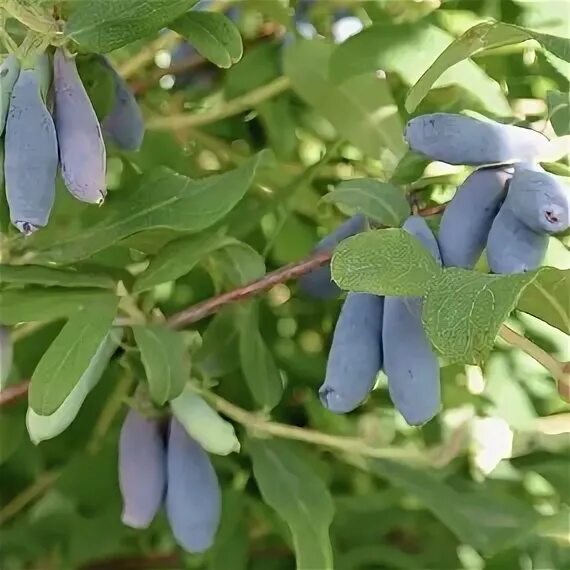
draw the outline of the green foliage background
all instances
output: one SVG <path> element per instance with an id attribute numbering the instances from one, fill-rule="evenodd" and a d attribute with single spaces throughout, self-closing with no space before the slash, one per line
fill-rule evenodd
<path id="1" fill-rule="evenodd" d="M 433 337 L 442 343 L 443 413 L 422 428 L 409 428 L 393 408 L 383 379 L 359 411 L 337 417 L 322 408 L 317 397 L 340 300 L 317 302 L 302 295 L 293 281 L 281 283 L 253 301 L 229 306 L 180 332 L 144 326 L 148 319 L 168 316 L 307 256 L 316 242 L 358 208 L 381 224 L 397 228 L 409 212 L 403 190 L 414 190 L 416 207 L 429 209 L 447 201 L 468 170 L 440 168 L 406 152 L 401 130 L 411 112 L 466 112 L 544 127 L 551 137 L 569 135 L 570 28 L 570 5 L 564 0 L 495 0 L 316 2 L 311 14 L 321 34 L 329 39 L 333 10 L 351 5 L 368 29 L 339 47 L 328 39 L 300 40 L 283 51 L 281 33 L 291 23 L 286 0 L 240 1 L 239 33 L 224 20 L 187 12 L 194 2 L 155 0 L 152 20 L 141 10 L 142 0 L 41 1 L 20 3 L 38 10 L 57 6 L 84 57 L 82 73 L 99 114 L 108 106 L 109 82 L 90 65 L 89 52 L 102 51 L 122 70 L 150 46 L 161 66 L 158 29 L 171 26 L 208 58 L 191 71 L 195 80 L 185 89 L 171 89 L 173 76 L 162 71 L 151 56 L 128 77 L 147 119 L 146 141 L 138 154 L 108 148 L 109 197 L 101 209 L 77 203 L 60 186 L 49 227 L 24 241 L 8 227 L 5 203 L 1 210 L 2 262 L 0 273 L 0 322 L 14 327 L 15 355 L 9 385 L 33 377 L 29 403 L 37 414 L 49 415 L 66 399 L 94 349 L 88 345 L 67 370 L 50 373 L 70 342 L 86 329 L 95 348 L 107 334 L 118 303 L 120 317 L 128 324 L 119 350 L 66 432 L 35 446 L 26 431 L 26 400 L 0 407 L 0 568 L 7 569 L 189 568 L 247 570 L 407 570 L 547 570 L 570 567 L 569 406 L 560 399 L 553 376 L 525 353 L 499 340 L 490 354 L 494 333 L 470 354 L 456 352 L 461 342 L 433 324 Z M 161 405 L 179 393 L 188 378 L 190 364 L 181 355 L 191 355 L 191 377 L 204 389 L 253 414 L 233 414 L 242 452 L 212 459 L 223 487 L 223 521 L 213 549 L 193 557 L 177 549 L 163 514 L 143 533 L 121 525 L 117 469 L 117 436 L 136 383 L 148 383 L 150 395 Z M 567 238 L 553 238 L 546 264 L 558 269 L 501 282 L 504 303 L 489 318 L 497 330 L 520 300 L 525 311 L 511 314 L 509 324 L 562 362 L 570 361 Z M 396 229 L 359 236 L 362 248 L 374 251 L 379 275 L 364 276 L 351 262 L 348 244 L 335 257 L 335 277 L 349 289 L 352 279 L 399 295 L 426 292 L 429 264 L 422 266 L 422 252 L 409 250 L 408 264 L 420 268 L 405 283 L 389 271 L 390 261 L 380 246 L 395 238 L 390 255 L 404 255 L 406 235 Z M 444 76 L 423 91 L 419 78 L 456 38 L 487 19 L 531 29 L 534 35 L 509 26 L 496 27 L 470 61 L 473 45 L 462 41 L 443 60 Z M 431 311 L 450 300 L 462 275 L 442 274 L 428 305 Z M 204 120 L 203 115 L 244 96 L 244 110 Z M 277 438 L 272 422 L 304 429 L 312 443 L 300 443 L 286 430 Z M 153 360 L 153 341 L 169 349 L 168 366 Z M 545 166 L 555 173 L 570 175 L 567 155 Z M 539 285 L 560 300 L 562 312 L 542 302 Z M 9 19 L 6 30 L 20 41 L 24 27 Z M 453 298 L 457 315 L 471 305 L 469 297 Z M 338 438 L 333 447 L 309 429 Z M 470 274 L 474 296 L 483 276 Z M 269 84 L 272 96 L 255 97 Z M 361 450 L 381 449 L 374 459 Z M 199 82 L 210 71 L 214 81 Z"/>

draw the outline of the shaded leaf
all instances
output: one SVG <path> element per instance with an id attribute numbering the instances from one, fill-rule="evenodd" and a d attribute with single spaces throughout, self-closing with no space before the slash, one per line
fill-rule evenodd
<path id="1" fill-rule="evenodd" d="M 381 69 L 387 72 L 397 73 L 407 85 L 412 85 L 421 78 L 422 71 L 428 69 L 438 55 L 454 41 L 453 35 L 424 20 L 418 22 L 396 25 L 383 23 L 377 23 L 343 43 L 335 51 L 331 59 L 331 75 L 338 81 L 344 81 L 351 77 Z M 474 61 L 462 61 L 455 66 L 445 70 L 433 85 L 438 88 L 456 85 L 467 91 L 481 102 L 487 110 L 495 114 L 510 115 L 509 104 L 498 83 L 490 77 Z"/>
<path id="2" fill-rule="evenodd" d="M 96 289 L 79 289 L 73 290 L 55 287 L 47 289 L 40 287 L 30 287 L 22 289 L 0 290 L 0 322 L 7 325 L 34 321 L 51 321 L 71 315 L 86 305 L 107 299 L 109 293 Z"/>
<path id="3" fill-rule="evenodd" d="M 250 391 L 256 401 L 261 405 L 268 408 L 273 408 L 279 403 L 283 390 L 283 384 L 278 367 L 259 330 L 257 305 L 252 302 L 245 306 L 240 315 L 239 326 L 239 355 L 242 371 Z"/>
<path id="4" fill-rule="evenodd" d="M 284 58 L 284 71 L 291 81 L 294 90 L 319 113 L 331 122 L 339 134 L 373 158 L 381 158 L 387 168 L 393 169 L 407 150 L 403 137 L 403 126 L 386 79 L 378 76 L 374 73 L 364 74 L 339 84 L 331 80 L 328 73 L 329 63 L 335 46 L 323 41 L 312 41 L 300 40 L 287 47 Z"/>
<path id="5" fill-rule="evenodd" d="M 39 415 L 46 416 L 54 413 L 63 403 L 82 377 L 110 329 L 117 312 L 118 298 L 113 295 L 108 295 L 94 303 L 87 303 L 73 313 L 56 338 L 41 358 L 32 376 L 29 392 L 29 406 Z"/>
<path id="6" fill-rule="evenodd" d="M 549 91 L 547 94 L 547 102 L 549 111 L 550 121 L 556 134 L 559 136 L 570 135 L 570 93 L 563 93 L 559 91 Z"/>
<path id="7" fill-rule="evenodd" d="M 172 281 L 188 273 L 207 255 L 212 251 L 228 243 L 229 239 L 220 235 L 199 235 L 179 239 L 168 243 L 151 260 L 147 269 L 138 276 L 133 287 L 133 292 L 139 292 L 147 290 L 157 285 L 168 281 Z"/>
<path id="8" fill-rule="evenodd" d="M 330 570 L 334 569 L 332 550 L 329 535 L 329 528 L 333 518 L 334 509 L 331 497 L 324 483 L 311 469 L 306 462 L 295 450 L 293 445 L 281 441 L 269 440 L 249 440 L 248 449 L 253 462 L 253 472 L 263 498 L 286 522 L 292 534 L 296 558 L 296 569 L 301 570 Z"/>
<path id="9" fill-rule="evenodd" d="M 71 15 L 67 21 L 65 32 L 68 37 L 90 51 L 104 53 L 112 51 L 127 44 L 156 32 L 173 20 L 187 11 L 195 4 L 197 0 L 154 0 L 150 2 L 146 0 L 96 0 L 75 2 Z"/>
<path id="10" fill-rule="evenodd" d="M 243 285 L 260 278 L 265 274 L 265 263 L 264 259 L 257 251 L 247 244 L 232 239 L 227 241 L 223 247 L 212 253 L 210 260 L 210 264 L 221 273 L 224 284 L 230 287 L 237 287 Z"/>
<path id="11" fill-rule="evenodd" d="M 221 68 L 228 68 L 233 64 L 240 60 L 243 54 L 243 45 L 239 31 L 232 21 L 222 13 L 197 11 L 183 15 L 172 23 L 170 27 L 189 41 L 201 55 Z"/>
<path id="12" fill-rule="evenodd" d="M 518 43 L 531 39 L 535 39 L 556 56 L 566 61 L 570 61 L 570 39 L 558 37 L 532 31 L 528 29 L 513 25 L 499 22 L 484 22 L 469 29 L 460 37 L 455 40 L 445 49 L 425 72 L 409 92 L 405 103 L 407 111 L 412 113 L 440 76 L 449 68 L 480 51 Z"/>
<path id="13" fill-rule="evenodd" d="M 417 498 L 463 542 L 486 554 L 491 554 L 507 547 L 531 532 L 540 518 L 532 507 L 511 497 L 493 494 L 486 487 L 478 491 L 458 491 L 438 478 L 430 472 L 389 460 L 381 459 L 369 462 L 370 471 L 387 480 L 395 486 L 403 489 Z"/>
<path id="14" fill-rule="evenodd" d="M 23 436 L 25 432 L 25 425 L 23 419 L 23 414 L 20 408 L 12 406 L 0 410 L 0 465 L 7 461 L 18 448 L 22 441 Z"/>
<path id="15" fill-rule="evenodd" d="M 440 273 L 440 267 L 427 249 L 423 247 L 420 241 L 402 229 L 385 229 L 366 232 L 349 238 L 339 244 L 332 259 L 332 275 L 335 282 L 344 290 L 396 296 L 414 296 L 423 295 L 429 279 Z"/>
<path id="16" fill-rule="evenodd" d="M 217 378 L 225 375 L 239 367 L 239 363 L 235 355 L 239 353 L 238 330 L 237 324 L 238 316 L 236 307 L 228 306 L 217 313 L 209 324 L 202 338 L 202 345 L 195 356 L 195 363 L 203 374 L 213 378 Z"/>
<path id="17" fill-rule="evenodd" d="M 517 308 L 538 318 L 557 328 L 566 334 L 570 334 L 570 270 L 562 270 L 549 267 L 542 268 L 537 276 L 524 290 L 517 304 Z"/>
<path id="18" fill-rule="evenodd" d="M 190 376 L 190 361 L 181 334 L 160 325 L 148 325 L 146 326 L 136 326 L 132 328 L 145 370 L 151 396 L 157 404 L 162 405 L 181 394 L 185 384 Z"/>
<path id="19" fill-rule="evenodd" d="M 48 286 L 113 288 L 115 284 L 113 280 L 109 277 L 104 275 L 83 273 L 76 271 L 65 269 L 59 269 L 35 265 L 0 265 L 0 285 L 7 284 L 31 284 Z"/>
<path id="20" fill-rule="evenodd" d="M 250 186 L 256 171 L 266 153 L 262 152 L 236 169 L 199 180 L 193 180 L 165 168 L 159 168 L 150 172 L 136 191 L 132 193 L 124 193 L 92 215 L 93 221 L 91 225 L 39 251 L 40 258 L 54 261 L 69 262 L 83 259 L 136 232 L 159 228 L 165 228 L 196 233 L 211 226 L 225 216 L 242 198 Z"/>
<path id="21" fill-rule="evenodd" d="M 216 536 L 216 540 L 212 548 L 208 553 L 208 570 L 226 570 L 230 568 L 234 570 L 246 570 L 248 566 L 248 548 L 249 544 L 247 518 L 244 514 L 244 495 L 239 490 L 227 489 L 223 491 L 222 502 L 222 513 L 220 527 Z"/>
<path id="22" fill-rule="evenodd" d="M 354 179 L 342 182 L 334 189 L 323 197 L 322 201 L 335 203 L 348 215 L 358 212 L 362 212 L 368 217 L 387 227 L 399 227 L 411 213 L 409 204 L 402 190 L 391 184 L 374 179 Z"/>

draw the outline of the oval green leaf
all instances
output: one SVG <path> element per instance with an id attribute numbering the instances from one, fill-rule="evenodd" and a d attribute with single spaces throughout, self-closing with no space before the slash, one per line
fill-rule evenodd
<path id="1" fill-rule="evenodd" d="M 322 198 L 323 202 L 333 202 L 348 215 L 361 212 L 386 227 L 400 227 L 411 213 L 409 204 L 402 190 L 391 184 L 374 179 L 363 179 L 350 180 L 341 182 L 336 188 Z"/>
<path id="2" fill-rule="evenodd" d="M 239 61 L 243 54 L 243 45 L 241 36 L 237 28 L 230 19 L 223 14 L 215 12 L 196 11 L 183 15 L 170 25 L 172 29 L 187 39 L 192 46 L 204 57 L 219 67 L 226 68 Z"/>
<path id="3" fill-rule="evenodd" d="M 414 237 L 403 229 L 384 229 L 362 233 L 342 241 L 337 248 L 333 257 L 331 266 L 333 279 L 343 290 L 395 296 L 418 296 L 423 295 L 428 282 L 433 276 L 438 274 L 441 270 L 438 264 L 426 248 Z"/>

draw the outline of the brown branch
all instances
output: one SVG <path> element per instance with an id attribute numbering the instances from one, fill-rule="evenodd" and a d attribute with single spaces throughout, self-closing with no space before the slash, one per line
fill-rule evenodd
<path id="1" fill-rule="evenodd" d="M 166 321 L 168 326 L 177 329 L 199 321 L 215 313 L 227 304 L 242 301 L 261 293 L 278 284 L 298 278 L 327 263 L 331 259 L 333 252 L 317 252 L 299 262 L 293 263 L 278 269 L 249 284 L 216 296 L 194 305 L 170 316 Z M 29 380 L 0 391 L 0 407 L 20 400 L 27 395 Z M 423 216 L 430 216 L 442 212 L 446 204 L 442 204 L 421 210 L 417 213 Z"/>
<path id="2" fill-rule="evenodd" d="M 12 404 L 20 400 L 26 396 L 28 388 L 30 381 L 26 380 L 15 385 L 9 386 L 0 392 L 0 407 L 7 405 Z"/>
<path id="3" fill-rule="evenodd" d="M 81 570 L 142 570 L 177 569 L 181 567 L 181 561 L 179 553 L 169 553 L 165 554 L 160 554 L 134 557 L 114 558 L 91 562 L 81 567 Z"/>
<path id="4" fill-rule="evenodd" d="M 290 264 L 274 271 L 255 281 L 244 286 L 211 298 L 190 307 L 169 317 L 166 323 L 173 328 L 178 328 L 198 321 L 216 312 L 222 307 L 233 302 L 242 301 L 269 289 L 277 284 L 297 278 L 325 264 L 331 259 L 333 251 L 316 253 L 300 262 Z"/>
<path id="5" fill-rule="evenodd" d="M 447 204 L 448 203 L 443 203 L 445 204 L 441 204 L 426 208 L 423 209 L 417 212 L 420 216 L 427 217 L 432 216 L 443 212 L 444 211 Z"/>

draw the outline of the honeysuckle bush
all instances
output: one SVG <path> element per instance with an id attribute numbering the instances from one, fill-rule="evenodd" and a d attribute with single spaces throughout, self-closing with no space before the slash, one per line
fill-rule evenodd
<path id="1" fill-rule="evenodd" d="M 441 112 L 529 127 L 546 135 L 547 149 L 531 160 L 568 190 L 570 117 L 570 49 L 568 7 L 564 1 L 336 1 L 248 0 L 239 2 L 176 0 L 6 0 L 0 6 L 2 62 L 0 77 L 0 118 L 8 117 L 2 147 L 0 226 L 0 567 L 6 570 L 30 568 L 191 568 L 243 570 L 546 569 L 570 566 L 568 436 L 570 421 L 570 315 L 568 231 L 549 232 L 543 263 L 522 273 L 492 274 L 484 254 L 473 268 L 443 267 L 402 226 L 419 212 L 437 238 L 442 209 L 473 168 L 436 161 L 409 148 L 405 128 L 411 118 Z M 391 401 L 384 372 L 364 402 L 348 414 L 332 414 L 319 398 L 333 332 L 346 293 L 415 298 L 416 316 L 439 364 L 438 414 L 420 427 L 410 427 Z M 355 214 L 358 228 L 342 233 L 330 267 L 319 242 Z M 14 97 L 14 60 L 36 90 L 28 100 Z M 57 103 L 64 84 L 52 70 L 57 61 L 81 106 Z M 415 360 L 405 335 L 390 339 L 403 360 Z M 51 129 L 48 158 L 37 133 L 37 116 Z M 86 153 L 73 128 L 88 131 L 97 154 Z M 81 201 L 83 187 L 103 177 L 94 200 Z M 311 297 L 322 284 L 314 270 L 324 262 L 326 294 Z M 564 209 L 546 210 L 549 222 L 563 223 Z M 63 115 L 89 108 L 76 122 Z"/>

